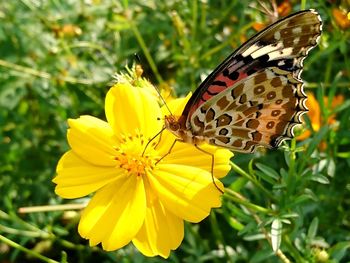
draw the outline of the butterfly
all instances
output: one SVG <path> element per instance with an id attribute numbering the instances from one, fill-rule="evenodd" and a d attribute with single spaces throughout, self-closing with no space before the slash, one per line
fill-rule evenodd
<path id="1" fill-rule="evenodd" d="M 301 124 L 301 117 L 307 110 L 305 103 L 307 98 L 303 90 L 303 82 L 300 76 L 303 69 L 303 61 L 307 56 L 309 51 L 317 45 L 322 31 L 322 22 L 318 13 L 311 9 L 292 14 L 272 24 L 248 40 L 229 56 L 203 81 L 190 98 L 180 116 L 169 115 L 165 116 L 165 128 L 176 136 L 177 140 L 197 145 L 204 142 L 239 152 L 252 153 L 260 146 L 271 148 L 276 148 L 285 140 L 293 137 L 293 129 L 297 124 Z"/>

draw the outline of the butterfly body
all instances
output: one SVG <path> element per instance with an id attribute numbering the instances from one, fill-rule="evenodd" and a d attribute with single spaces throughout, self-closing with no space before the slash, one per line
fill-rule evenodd
<path id="1" fill-rule="evenodd" d="M 198 145 L 206 141 L 209 143 L 208 139 L 203 136 L 199 135 L 195 135 L 192 130 L 192 129 L 188 128 L 184 128 L 182 123 L 180 122 L 179 117 L 172 115 L 168 115 L 170 116 L 165 116 L 165 127 L 172 133 L 181 141 L 187 143 Z"/>
<path id="2" fill-rule="evenodd" d="M 322 29 L 322 24 L 318 13 L 312 9 L 298 12 L 276 22 L 254 36 L 235 51 L 210 74 L 196 90 L 186 105 L 181 115 L 177 117 L 172 115 L 165 117 L 165 127 L 178 137 L 181 141 L 197 145 L 203 142 L 246 153 L 254 152 L 259 145 L 270 148 L 278 147 L 284 139 L 293 138 L 293 129 L 296 125 L 301 123 L 300 116 L 308 111 L 305 105 L 306 96 L 303 90 L 303 82 L 300 77 L 303 66 L 303 61 L 310 50 L 317 45 Z"/>

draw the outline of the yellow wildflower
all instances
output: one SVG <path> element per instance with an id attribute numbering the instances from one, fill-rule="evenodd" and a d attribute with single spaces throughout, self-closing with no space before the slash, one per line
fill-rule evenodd
<path id="1" fill-rule="evenodd" d="M 345 11 L 337 8 L 334 8 L 332 11 L 333 16 L 336 23 L 340 28 L 345 30 L 346 29 L 350 28 L 350 12 Z"/>
<path id="2" fill-rule="evenodd" d="M 306 105 L 309 110 L 307 113 L 308 117 L 309 116 L 312 128 L 313 131 L 317 132 L 321 127 L 323 123 L 320 106 L 317 100 L 313 94 L 314 93 L 308 92 L 307 93 L 307 98 Z M 338 95 L 333 98 L 333 99 L 331 104 L 329 106 L 328 97 L 324 97 L 324 102 L 325 106 L 329 108 L 330 110 L 334 110 L 337 106 L 343 103 L 344 99 L 343 95 Z M 305 130 L 302 134 L 297 137 L 297 140 L 304 140 L 310 137 L 311 133 L 311 131 L 309 130 Z M 324 123 L 330 124 L 330 125 L 335 123 L 336 119 L 335 118 L 335 114 L 332 114 Z"/>
<path id="3" fill-rule="evenodd" d="M 212 182 L 210 155 L 201 152 L 192 145 L 184 143 L 177 143 L 169 155 L 158 162 L 169 150 L 175 138 L 167 130 L 150 143 L 144 154 L 145 146 L 150 139 L 161 130 L 163 123 L 160 119 L 164 116 L 156 98 L 145 89 L 133 86 L 128 82 L 115 84 L 107 93 L 105 107 L 107 122 L 91 116 L 85 116 L 69 120 L 68 141 L 71 149 L 62 156 L 57 166 L 57 175 L 52 181 L 57 184 L 55 191 L 62 198 L 78 198 L 94 193 L 80 220 L 78 230 L 81 236 L 89 240 L 91 246 L 102 243 L 102 248 L 109 251 L 118 249 L 131 242 L 146 256 L 159 255 L 167 259 L 171 251 L 180 245 L 184 234 L 184 220 L 197 223 L 207 217 L 212 208 L 221 206 L 221 194 Z M 225 176 L 230 169 L 229 160 L 232 155 L 230 151 L 213 147 L 208 145 L 202 145 L 205 150 L 215 155 L 214 175 L 218 177 Z M 181 111 L 189 97 L 182 99 L 172 100 L 169 104 L 170 109 L 176 114 Z M 215 179 L 216 185 L 223 189 L 221 182 Z"/>

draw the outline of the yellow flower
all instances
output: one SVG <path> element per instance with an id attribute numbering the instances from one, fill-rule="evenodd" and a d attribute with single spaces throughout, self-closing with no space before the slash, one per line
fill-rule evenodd
<path id="1" fill-rule="evenodd" d="M 314 131 L 318 132 L 321 127 L 323 122 L 321 113 L 321 109 L 319 103 L 315 97 L 312 92 L 307 92 L 307 98 L 306 105 L 309 110 L 307 113 L 310 119 L 311 124 L 313 131 Z M 343 95 L 338 95 L 333 98 L 333 99 L 330 105 L 327 97 L 324 98 L 324 102 L 325 106 L 329 108 L 332 112 L 335 108 L 343 103 L 344 99 Z M 310 129 L 305 131 L 297 137 L 297 140 L 304 140 L 310 137 L 311 133 Z M 330 125 L 335 123 L 336 119 L 335 118 L 335 114 L 333 114 L 329 116 L 325 122 L 326 123 Z"/>
<path id="2" fill-rule="evenodd" d="M 333 8 L 332 12 L 334 19 L 336 23 L 340 28 L 345 30 L 346 29 L 350 28 L 350 12 L 336 8 Z"/>
<path id="3" fill-rule="evenodd" d="M 110 251 L 123 247 L 131 241 L 146 256 L 159 255 L 167 259 L 171 250 L 178 248 L 183 238 L 184 232 L 183 221 L 198 222 L 207 217 L 212 208 L 221 206 L 221 194 L 212 182 L 210 155 L 202 153 L 192 145 L 181 143 L 176 143 L 170 154 L 157 163 L 169 150 L 175 138 L 170 132 L 165 131 L 150 144 L 142 156 L 147 141 L 160 131 L 163 125 L 162 119 L 163 113 L 155 97 L 146 90 L 132 86 L 129 82 L 115 84 L 107 93 L 105 107 L 107 122 L 91 116 L 82 116 L 68 121 L 70 127 L 67 134 L 70 150 L 62 156 L 57 166 L 57 175 L 52 181 L 57 184 L 55 191 L 62 198 L 78 198 L 94 193 L 88 205 L 83 212 L 78 228 L 80 235 L 89 240 L 91 247 L 102 242 L 103 249 Z M 229 170 L 229 159 L 233 156 L 230 151 L 202 144 L 203 149 L 214 154 L 215 158 L 214 175 L 219 178 L 226 175 Z M 185 99 L 172 100 L 168 105 L 175 115 L 181 111 L 189 97 Z M 221 182 L 215 178 L 216 185 L 223 189 Z"/>
<path id="4" fill-rule="evenodd" d="M 127 83 L 125 82 L 131 83 L 131 85 L 138 87 L 140 87 L 156 98 L 156 100 L 163 104 L 163 100 L 159 99 L 161 94 L 162 97 L 167 103 L 172 100 L 174 99 L 172 95 L 173 94 L 173 90 L 170 84 L 165 82 L 161 83 L 158 88 L 159 92 L 160 91 L 160 96 L 155 88 L 151 83 L 150 81 L 143 77 L 142 78 L 143 70 L 143 69 L 141 65 L 137 64 L 133 64 L 133 65 L 130 69 L 127 65 L 126 68 L 126 72 L 119 73 L 115 74 L 115 76 L 114 77 L 117 83 Z"/>
<path id="5" fill-rule="evenodd" d="M 321 125 L 321 110 L 318 102 L 312 92 L 307 92 L 307 98 L 306 105 L 309 110 L 307 113 L 308 117 L 309 116 L 312 128 L 314 131 L 318 131 L 320 129 Z M 296 138 L 298 139 L 296 140 L 304 140 L 310 137 L 311 133 L 311 131 L 310 130 L 306 130 Z"/>
<path id="6" fill-rule="evenodd" d="M 279 4 L 274 11 L 271 10 L 270 12 L 271 14 L 269 18 L 269 21 L 263 22 L 254 22 L 252 25 L 253 29 L 258 32 L 262 30 L 266 27 L 273 22 L 277 20 L 277 17 L 282 17 L 286 16 L 291 12 L 292 8 L 292 7 L 289 1 L 287 0 L 285 0 Z M 276 14 L 275 16 L 273 15 Z"/>

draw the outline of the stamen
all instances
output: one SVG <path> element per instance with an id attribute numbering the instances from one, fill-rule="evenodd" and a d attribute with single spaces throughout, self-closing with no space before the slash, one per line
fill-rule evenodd
<path id="1" fill-rule="evenodd" d="M 152 151 L 147 153 L 147 155 L 143 155 L 141 154 L 144 148 L 143 145 L 144 143 L 143 134 L 138 133 L 133 136 L 129 134 L 125 136 L 122 136 L 122 144 L 118 147 L 114 147 L 117 152 L 114 158 L 117 162 L 117 167 L 124 169 L 127 173 L 131 175 L 142 176 L 147 175 L 147 172 L 154 169 L 156 160 L 155 161 L 156 155 L 153 158 Z"/>

